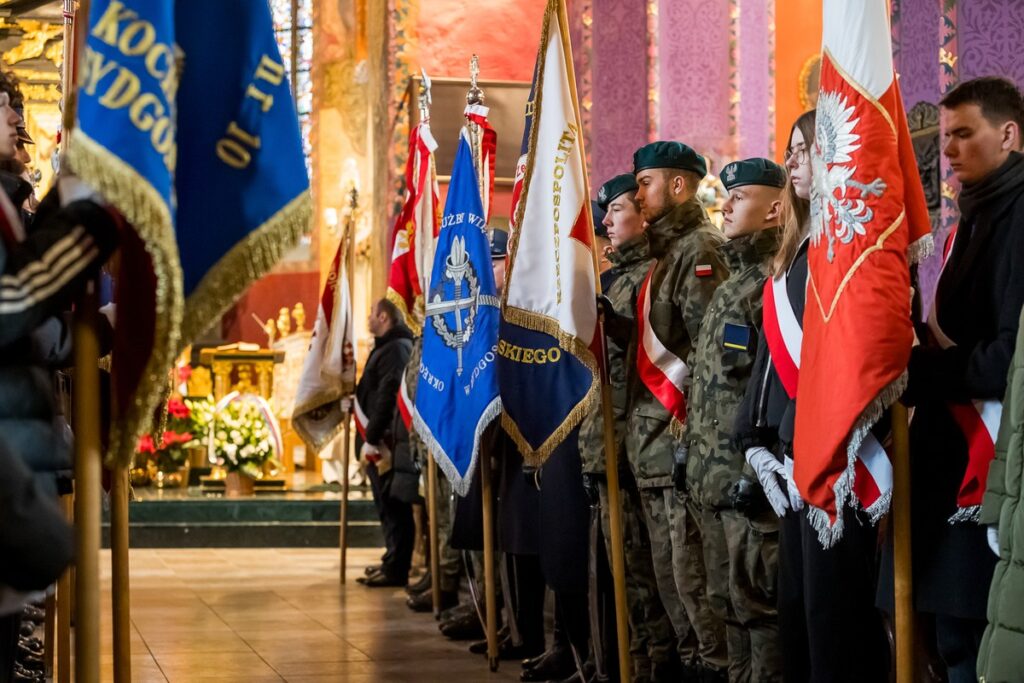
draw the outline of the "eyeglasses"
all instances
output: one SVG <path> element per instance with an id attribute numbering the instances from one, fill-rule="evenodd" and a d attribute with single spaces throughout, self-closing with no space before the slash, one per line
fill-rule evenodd
<path id="1" fill-rule="evenodd" d="M 797 164 L 802 164 L 808 161 L 809 157 L 809 151 L 805 144 L 792 148 L 787 148 L 784 155 L 784 160 L 787 164 L 792 160 Z"/>

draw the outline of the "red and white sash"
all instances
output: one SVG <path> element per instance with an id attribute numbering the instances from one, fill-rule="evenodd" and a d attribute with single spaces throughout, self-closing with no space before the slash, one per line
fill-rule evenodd
<path id="1" fill-rule="evenodd" d="M 774 368 L 788 396 L 792 399 L 796 399 L 799 380 L 800 361 L 803 337 L 802 325 L 792 308 L 787 289 L 788 276 L 784 274 L 778 278 L 769 278 L 765 283 L 763 295 L 763 321 L 765 337 Z M 889 456 L 874 435 L 868 432 L 861 443 L 854 466 L 855 470 L 853 490 L 862 507 L 874 518 L 885 512 L 886 502 L 882 503 L 882 509 L 872 509 L 880 501 L 887 501 L 892 490 L 893 474 Z"/>
<path id="2" fill-rule="evenodd" d="M 399 386 L 397 401 L 397 407 L 403 423 L 407 430 L 411 430 L 413 410 L 413 403 L 410 399 L 404 375 Z"/>
<path id="3" fill-rule="evenodd" d="M 654 269 L 653 264 L 639 291 L 637 304 L 638 314 L 637 318 L 638 330 L 637 371 L 644 384 L 672 416 L 681 424 L 685 424 L 687 409 L 683 386 L 690 372 L 685 362 L 665 347 L 655 334 L 649 320 L 651 306 L 649 289 Z"/>
<path id="4" fill-rule="evenodd" d="M 958 512 L 950 518 L 950 522 L 967 521 L 975 518 L 980 509 L 986 486 L 990 465 L 995 456 L 995 446 L 1002 416 L 1003 404 L 998 400 L 975 400 L 968 403 L 949 402 L 947 406 L 954 420 L 964 437 L 968 447 L 968 461 L 957 498 Z M 929 330 L 935 342 L 944 350 L 957 345 L 942 330 L 938 322 L 936 296 L 932 303 L 927 322 Z M 940 282 L 957 236 L 955 226 L 945 245 L 942 269 L 939 276 Z"/>
<path id="5" fill-rule="evenodd" d="M 355 424 L 357 431 L 361 438 L 365 441 L 366 437 L 366 430 L 368 419 L 364 411 L 360 405 L 357 396 L 353 401 L 353 411 L 355 420 Z"/>

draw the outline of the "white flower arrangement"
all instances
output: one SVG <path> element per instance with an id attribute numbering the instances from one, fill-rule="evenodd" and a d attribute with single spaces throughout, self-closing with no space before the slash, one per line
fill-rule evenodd
<path id="1" fill-rule="evenodd" d="M 215 415 L 215 428 L 211 430 L 212 440 L 211 458 L 215 464 L 225 467 L 229 471 L 238 471 L 255 479 L 261 478 L 263 471 L 263 466 L 268 463 L 279 467 L 272 442 L 270 428 L 260 408 L 252 402 L 238 400 L 229 402 Z"/>

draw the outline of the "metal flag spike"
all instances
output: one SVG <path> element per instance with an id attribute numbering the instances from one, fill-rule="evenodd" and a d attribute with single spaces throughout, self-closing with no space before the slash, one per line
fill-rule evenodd
<path id="1" fill-rule="evenodd" d="M 429 112 L 432 102 L 431 81 L 425 70 L 421 69 L 422 76 L 419 93 L 419 99 L 420 117 L 423 122 L 429 120 Z"/>
<path id="2" fill-rule="evenodd" d="M 477 55 L 473 54 L 470 61 L 470 70 L 471 84 L 470 89 L 467 95 L 467 103 L 471 105 L 480 105 L 484 104 L 485 95 L 478 85 L 479 67 L 479 60 Z"/>

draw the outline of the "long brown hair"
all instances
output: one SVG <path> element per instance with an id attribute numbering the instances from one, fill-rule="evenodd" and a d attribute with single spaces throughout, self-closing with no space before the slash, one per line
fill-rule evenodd
<path id="1" fill-rule="evenodd" d="M 797 197 L 791 179 L 787 179 L 784 191 L 781 211 L 783 226 L 780 247 L 773 262 L 773 276 L 776 277 L 786 269 L 794 258 L 805 235 L 809 218 L 810 208 L 809 200 Z M 802 114 L 793 124 L 789 138 L 792 139 L 793 131 L 799 129 L 803 136 L 809 155 L 813 147 L 815 140 L 816 110 L 813 109 Z"/>

